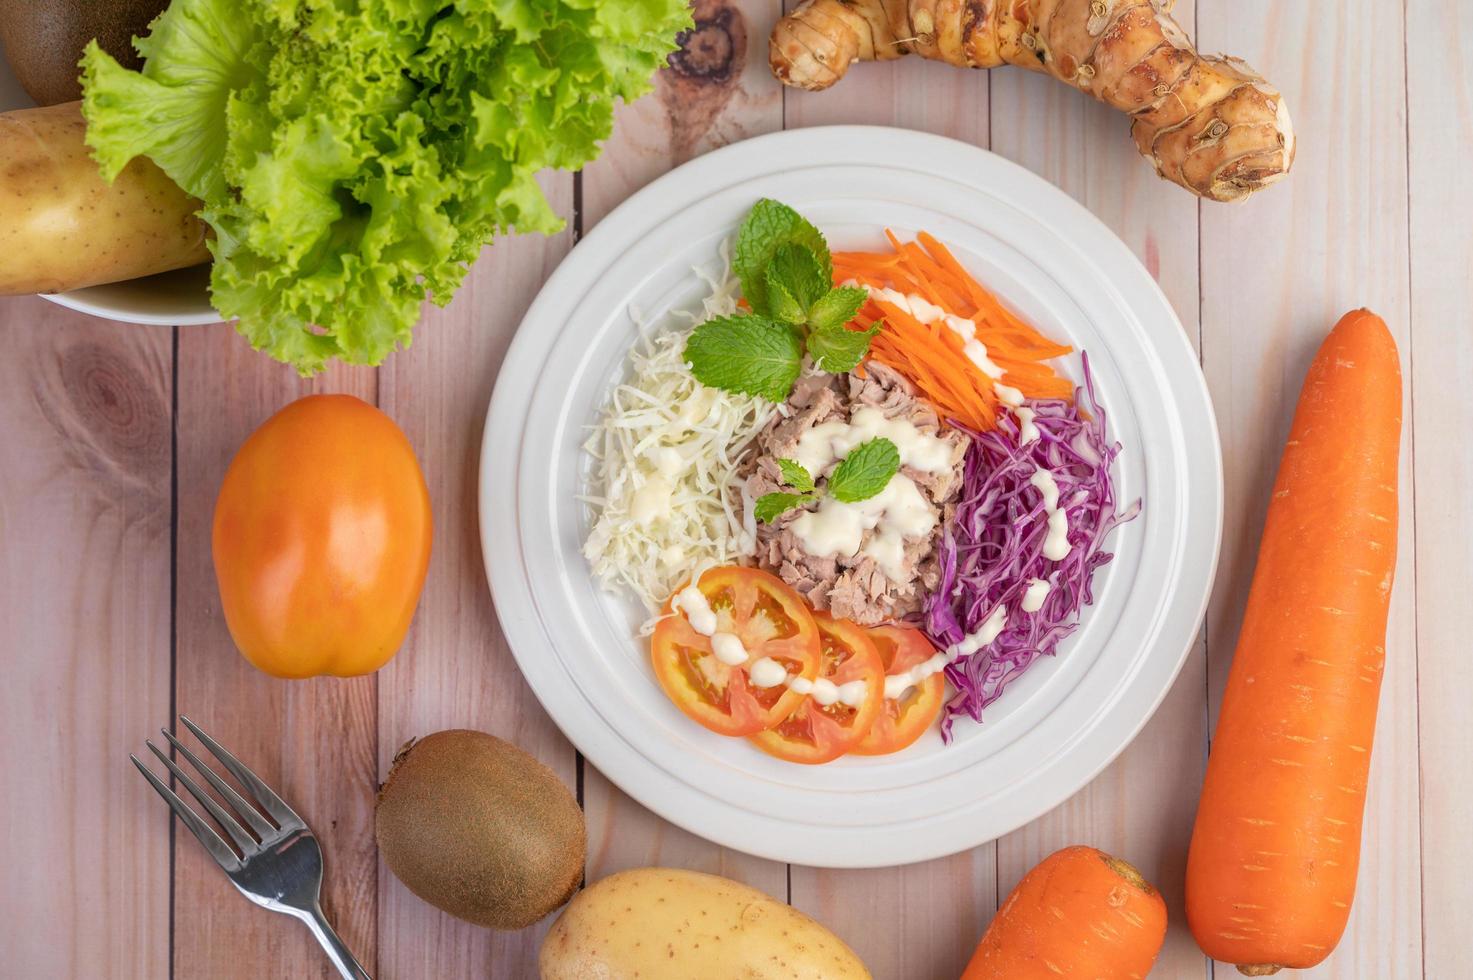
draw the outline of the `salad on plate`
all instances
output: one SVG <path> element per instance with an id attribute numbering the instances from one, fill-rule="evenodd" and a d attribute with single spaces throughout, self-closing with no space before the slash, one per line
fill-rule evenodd
<path id="1" fill-rule="evenodd" d="M 1112 486 L 1111 465 L 1122 448 L 1110 438 L 1085 354 L 1049 339 L 1004 306 L 939 241 L 922 231 L 909 241 L 887 231 L 888 250 L 832 253 L 821 231 L 786 205 L 764 198 L 750 210 L 716 273 L 697 269 L 706 288 L 701 310 L 661 330 L 644 329 L 585 444 L 593 464 L 585 500 L 591 512 L 584 553 L 599 583 L 642 602 L 654 676 L 681 712 L 717 734 L 744 738 L 779 759 L 808 764 L 901 751 L 935 726 L 947 742 L 959 717 L 978 722 L 1009 685 L 1076 630 L 1112 530 L 1139 513 L 1140 502 L 1122 506 Z M 1081 383 L 1061 371 L 1073 359 Z"/>

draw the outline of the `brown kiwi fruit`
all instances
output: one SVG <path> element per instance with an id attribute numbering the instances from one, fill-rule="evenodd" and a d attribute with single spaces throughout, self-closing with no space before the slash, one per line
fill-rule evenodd
<path id="1" fill-rule="evenodd" d="M 78 63 L 88 42 L 96 37 L 101 47 L 126 67 L 136 69 L 143 63 L 131 43 L 132 36 L 146 34 L 148 25 L 167 5 L 169 0 L 0 0 L 0 37 L 10 69 L 23 88 L 40 107 L 81 99 Z"/>
<path id="2" fill-rule="evenodd" d="M 452 915 L 489 928 L 512 930 L 531 925 L 564 904 L 580 885 L 586 856 L 586 833 L 582 813 L 572 794 L 552 771 L 516 746 L 486 733 L 448 729 L 408 743 L 400 750 L 378 795 L 375 825 L 378 847 L 389 869 L 418 897 Z"/>

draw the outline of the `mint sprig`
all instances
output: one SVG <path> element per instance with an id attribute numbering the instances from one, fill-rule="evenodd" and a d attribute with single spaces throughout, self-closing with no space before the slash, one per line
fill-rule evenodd
<path id="1" fill-rule="evenodd" d="M 833 471 L 827 482 L 827 494 L 842 502 L 851 503 L 872 498 L 884 490 L 899 469 L 900 462 L 898 449 L 892 441 L 883 437 L 875 437 L 853 448 Z M 821 498 L 810 472 L 794 459 L 778 459 L 778 466 L 784 481 L 797 492 L 774 492 L 762 495 L 755 503 L 755 519 L 770 524 L 783 514 Z"/>
<path id="2" fill-rule="evenodd" d="M 868 330 L 858 331 L 841 326 L 816 328 L 809 333 L 806 340 L 807 351 L 819 369 L 831 373 L 846 373 L 854 369 L 861 362 L 868 351 L 871 339 L 880 330 L 880 323 L 876 322 Z"/>
<path id="3" fill-rule="evenodd" d="M 783 492 L 774 492 L 763 495 L 757 499 L 754 510 L 756 519 L 764 523 L 771 523 L 784 513 L 818 498 L 812 494 L 799 494 Z"/>
<path id="4" fill-rule="evenodd" d="M 808 470 L 800 463 L 794 460 L 786 458 L 781 458 L 777 462 L 785 483 L 801 493 L 808 493 L 815 490 L 815 482 Z"/>
<path id="5" fill-rule="evenodd" d="M 785 400 L 801 370 L 802 343 L 798 335 L 788 326 L 758 315 L 738 315 L 712 319 L 700 325 L 688 338 L 684 354 L 697 380 L 710 387 L 763 397 L 775 403 Z"/>
<path id="6" fill-rule="evenodd" d="M 776 301 L 772 294 L 774 290 L 780 290 L 786 295 L 798 312 L 797 317 L 786 322 L 797 323 L 812 319 L 811 312 L 820 301 L 833 291 L 831 273 L 825 273 L 821 259 L 810 248 L 794 243 L 781 245 L 775 252 L 765 272 L 773 315 L 782 318 L 776 309 Z"/>
<path id="7" fill-rule="evenodd" d="M 774 200 L 763 198 L 755 204 L 743 222 L 734 247 L 732 259 L 733 270 L 741 282 L 744 295 L 753 311 L 760 313 L 771 312 L 767 299 L 766 278 L 767 269 L 779 248 L 792 243 L 807 249 L 818 259 L 825 285 L 832 279 L 832 263 L 826 242 L 821 232 L 793 209 Z"/>
<path id="8" fill-rule="evenodd" d="M 821 232 L 790 207 L 769 199 L 759 200 L 742 224 L 733 251 L 733 266 L 752 312 L 714 319 L 698 326 L 687 342 L 684 357 L 698 380 L 712 387 L 763 397 L 775 402 L 785 401 L 801 370 L 805 350 L 820 370 L 845 374 L 861 363 L 880 324 L 863 331 L 846 329 L 868 297 L 865 289 L 832 286 L 832 258 Z"/>
<path id="9" fill-rule="evenodd" d="M 828 480 L 828 493 L 842 502 L 850 503 L 872 498 L 881 492 L 899 470 L 900 462 L 898 449 L 892 441 L 883 437 L 876 437 L 858 445 L 842 460 Z"/>
<path id="10" fill-rule="evenodd" d="M 852 321 L 869 296 L 867 290 L 857 287 L 837 287 L 827 291 L 814 301 L 808 311 L 808 322 L 811 328 L 818 330 L 841 328 Z"/>

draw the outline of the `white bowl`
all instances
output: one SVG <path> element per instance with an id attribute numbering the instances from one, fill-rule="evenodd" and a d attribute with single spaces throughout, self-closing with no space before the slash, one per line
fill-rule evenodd
<path id="1" fill-rule="evenodd" d="M 208 292 L 209 268 L 207 264 L 142 278 L 93 286 L 56 294 L 41 294 L 46 300 L 93 316 L 131 323 L 171 325 L 194 325 L 220 322 L 221 318 L 211 305 Z M 14 78 L 5 59 L 0 56 L 0 112 L 35 105 Z"/>

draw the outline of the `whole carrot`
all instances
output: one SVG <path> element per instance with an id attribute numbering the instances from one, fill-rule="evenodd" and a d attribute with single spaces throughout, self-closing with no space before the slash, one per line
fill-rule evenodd
<path id="1" fill-rule="evenodd" d="M 1360 309 L 1343 317 L 1322 345 L 1307 375 L 1269 506 L 1255 573 L 1210 755 L 1188 860 L 1186 896 L 1188 923 L 1203 951 L 1253 977 L 1318 964 L 1330 953 L 1345 929 L 1355 888 L 1369 764 L 1384 660 L 1384 643 L 1396 551 L 1398 450 L 1401 421 L 1401 375 L 1396 345 L 1381 318 Z"/>
<path id="2" fill-rule="evenodd" d="M 1006 899 L 984 935 L 963 974 L 962 980 L 1058 980 L 1075 977 L 1090 980 L 1139 980 L 1148 974 L 1164 941 L 1167 915 L 1161 895 L 1129 864 L 1088 846 L 1072 846 L 1054 853 L 1030 870 Z"/>

